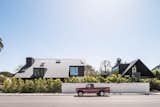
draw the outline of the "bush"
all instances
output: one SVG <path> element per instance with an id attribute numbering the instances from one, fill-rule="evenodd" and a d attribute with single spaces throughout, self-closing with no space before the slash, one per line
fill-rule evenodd
<path id="1" fill-rule="evenodd" d="M 152 71 L 152 72 L 156 78 L 160 79 L 160 69 L 156 69 Z"/>
<path id="2" fill-rule="evenodd" d="M 82 81 L 77 77 L 72 77 L 70 78 L 66 78 L 65 81 L 67 83 L 80 83 Z"/>
<path id="3" fill-rule="evenodd" d="M 33 81 L 31 80 L 25 80 L 24 85 L 20 85 L 22 86 L 22 88 L 21 92 L 24 93 L 31 93 L 35 92 L 35 85 Z"/>
<path id="4" fill-rule="evenodd" d="M 105 83 L 106 81 L 106 79 L 105 78 L 100 76 L 100 77 L 97 78 L 100 83 Z"/>
<path id="5" fill-rule="evenodd" d="M 35 92 L 47 92 L 47 81 L 45 79 L 39 78 L 41 79 L 35 79 L 34 83 L 35 81 Z"/>
<path id="6" fill-rule="evenodd" d="M 53 92 L 61 92 L 61 87 L 62 83 L 60 79 L 56 79 L 55 81 L 54 79 L 53 86 Z"/>
<path id="7" fill-rule="evenodd" d="M 5 80 L 3 90 L 2 88 L 3 92 L 4 92 L 8 93 L 12 91 L 10 91 L 11 89 L 11 81 L 9 80 Z"/>
<path id="8" fill-rule="evenodd" d="M 17 82 L 18 86 L 18 92 L 22 93 L 24 90 L 25 85 L 24 80 L 23 80 L 19 78 L 17 81 L 19 82 Z"/>
<path id="9" fill-rule="evenodd" d="M 152 90 L 160 90 L 160 80 L 159 80 L 155 78 L 153 79 L 151 79 L 150 84 L 151 91 Z"/>
<path id="10" fill-rule="evenodd" d="M 128 82 L 126 83 L 130 82 L 134 82 L 135 81 L 131 78 L 127 76 L 126 77 L 122 77 L 122 76 L 118 74 L 114 74 L 106 78 L 100 76 L 98 77 L 91 76 L 87 76 L 79 78 L 77 77 L 73 77 L 65 79 L 65 83 L 98 83 L 96 82 L 105 83 L 123 83 Z"/>
<path id="11" fill-rule="evenodd" d="M 47 92 L 53 92 L 54 88 L 54 80 L 50 78 L 51 79 L 47 79 L 47 85 L 48 83 L 47 88 Z"/>
<path id="12" fill-rule="evenodd" d="M 132 79 L 129 77 L 122 77 L 122 76 L 118 74 L 114 74 L 106 78 L 106 82 L 109 83 L 125 83 L 132 82 Z"/>
<path id="13" fill-rule="evenodd" d="M 87 76 L 83 78 L 82 81 L 82 82 L 87 83 L 95 83 L 99 82 L 97 78 L 92 76 Z"/>
<path id="14" fill-rule="evenodd" d="M 140 82 L 145 82 L 143 83 L 149 82 L 150 84 L 150 90 L 160 90 L 160 80 L 156 78 L 149 78 L 147 79 L 140 79 Z"/>
<path id="15" fill-rule="evenodd" d="M 3 84 L 6 79 L 6 77 L 2 75 L 0 75 L 0 84 Z"/>
<path id="16" fill-rule="evenodd" d="M 59 79 L 54 80 L 52 79 L 43 79 L 39 78 L 41 79 L 29 80 L 25 80 L 13 78 L 10 80 L 6 80 L 4 83 L 3 92 L 7 92 L 16 93 L 16 92 L 23 93 L 28 93 L 39 92 L 37 93 L 44 92 L 61 92 L 61 80 Z"/>
<path id="17" fill-rule="evenodd" d="M 24 93 L 28 93 L 39 92 L 37 93 L 44 92 L 53 92 L 51 93 L 61 92 L 61 87 L 62 83 L 60 79 L 56 79 L 56 80 L 49 78 L 51 79 L 44 79 L 40 78 L 40 79 L 29 80 L 25 80 L 14 78 L 10 79 L 8 79 L 4 81 L 4 86 L 2 87 L 2 91 L 8 93 L 17 93 L 15 92 Z M 106 78 L 102 77 L 98 76 L 100 77 L 87 76 L 79 78 L 78 77 L 74 77 L 65 79 L 65 82 L 70 83 L 98 83 L 96 82 L 105 83 L 122 83 L 131 82 L 135 82 L 133 78 L 126 76 L 127 77 L 123 77 L 120 75 L 118 75 L 114 74 Z M 160 90 L 160 80 L 159 80 L 155 78 L 151 79 L 140 79 L 139 82 L 149 82 L 151 87 L 151 90 Z"/>

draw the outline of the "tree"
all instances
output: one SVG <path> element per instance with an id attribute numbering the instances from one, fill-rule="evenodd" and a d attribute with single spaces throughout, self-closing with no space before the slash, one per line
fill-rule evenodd
<path id="1" fill-rule="evenodd" d="M 11 73 L 6 71 L 2 71 L 4 72 L 0 72 L 0 75 L 2 75 L 6 77 L 13 77 L 15 75 Z"/>
<path id="2" fill-rule="evenodd" d="M 116 65 L 116 66 L 121 64 L 122 62 L 121 58 L 117 58 Z"/>
<path id="3" fill-rule="evenodd" d="M 4 85 L 3 91 L 6 92 L 10 92 L 11 88 L 11 81 L 9 80 L 5 80 Z"/>
<path id="4" fill-rule="evenodd" d="M 4 46 L 2 42 L 2 39 L 0 37 L 0 48 L 1 50 Z"/>
<path id="5" fill-rule="evenodd" d="M 103 60 L 101 63 L 100 68 L 101 76 L 106 77 L 110 75 L 111 73 L 112 68 L 111 65 L 110 61 L 106 60 Z"/>
<path id="6" fill-rule="evenodd" d="M 155 77 L 159 79 L 160 79 L 160 69 L 156 69 L 152 71 Z"/>
<path id="7" fill-rule="evenodd" d="M 30 93 L 35 92 L 35 87 L 36 87 L 33 81 L 31 80 L 25 80 L 24 85 L 22 88 L 23 88 L 22 91 L 22 92 L 26 93 Z"/>
<path id="8" fill-rule="evenodd" d="M 7 78 L 3 75 L 0 75 L 0 84 L 3 84 L 6 79 Z"/>
<path id="9" fill-rule="evenodd" d="M 97 73 L 94 68 L 90 65 L 86 65 L 85 67 L 85 71 L 84 75 L 87 76 L 96 76 L 97 74 Z"/>

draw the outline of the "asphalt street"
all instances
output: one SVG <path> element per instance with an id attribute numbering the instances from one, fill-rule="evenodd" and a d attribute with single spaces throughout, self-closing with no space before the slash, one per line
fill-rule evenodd
<path id="1" fill-rule="evenodd" d="M 19 95 L 13 96 L 15 95 L 10 96 L 6 95 L 8 96 L 3 95 L 5 96 L 0 96 L 0 107 L 160 107 L 160 95 L 111 95 L 108 97 L 98 97 L 94 96 L 80 97 L 76 97 L 72 95 L 67 95 L 63 96 L 59 95 L 55 96 L 18 96 Z"/>

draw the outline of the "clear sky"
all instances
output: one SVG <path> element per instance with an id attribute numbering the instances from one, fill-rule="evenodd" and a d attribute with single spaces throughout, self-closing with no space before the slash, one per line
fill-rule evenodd
<path id="1" fill-rule="evenodd" d="M 14 73 L 17 66 L 25 64 L 25 58 L 28 56 L 39 58 L 81 58 L 86 60 L 86 62 L 92 65 L 98 70 L 100 63 L 103 59 L 111 60 L 113 66 L 117 57 L 121 58 L 127 62 L 140 58 L 149 68 L 152 68 L 160 63 L 160 0 L 0 0 L 0 36 L 3 40 L 5 47 L 0 53 L 0 71 L 6 70 Z"/>

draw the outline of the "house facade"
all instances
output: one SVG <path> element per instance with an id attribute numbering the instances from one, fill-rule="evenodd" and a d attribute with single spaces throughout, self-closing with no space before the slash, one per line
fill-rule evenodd
<path id="1" fill-rule="evenodd" d="M 16 78 L 30 79 L 37 78 L 60 78 L 62 79 L 74 76 L 84 76 L 84 70 L 85 62 L 80 59 L 44 59 L 28 57 L 27 59 L 26 57 L 26 63 L 15 75 Z"/>
<path id="2" fill-rule="evenodd" d="M 121 76 L 129 75 L 127 76 L 138 77 L 144 77 L 151 78 L 155 76 L 153 74 L 146 65 L 139 59 L 138 59 L 134 61 L 133 61 L 130 63 L 123 64 L 119 64 L 113 67 L 112 69 L 112 73 L 117 73 L 123 75 Z"/>

